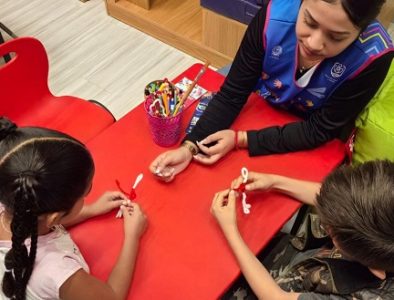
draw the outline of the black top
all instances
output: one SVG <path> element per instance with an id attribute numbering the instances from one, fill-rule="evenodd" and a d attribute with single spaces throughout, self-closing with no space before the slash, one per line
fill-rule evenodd
<path id="1" fill-rule="evenodd" d="M 389 52 L 374 61 L 356 77 L 343 83 L 320 108 L 313 112 L 307 119 L 282 126 L 275 126 L 259 130 L 248 131 L 248 141 L 249 155 L 254 156 L 275 153 L 281 153 L 314 148 L 336 138 L 346 139 L 350 134 L 358 115 L 377 91 L 384 80 L 392 60 L 393 52 Z M 249 25 L 228 75 L 216 96 L 211 100 L 209 105 L 192 131 L 186 138 L 194 142 L 199 141 L 211 134 L 230 127 L 240 112 L 257 83 L 262 71 L 262 59 L 266 51 L 263 47 L 263 35 L 267 5 L 264 5 Z"/>

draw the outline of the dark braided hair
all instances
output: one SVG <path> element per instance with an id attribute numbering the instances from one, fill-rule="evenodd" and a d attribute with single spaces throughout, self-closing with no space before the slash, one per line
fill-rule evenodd
<path id="1" fill-rule="evenodd" d="M 6 254 L 5 265 L 8 270 L 13 270 L 13 277 L 11 272 L 6 272 L 3 283 L 3 290 L 7 297 L 11 297 L 15 294 L 15 299 L 24 299 L 26 286 L 32 272 L 37 248 L 37 213 L 34 188 L 35 183 L 35 179 L 25 175 L 22 175 L 15 180 L 15 201 L 13 218 L 11 223 L 12 239 L 12 249 Z M 31 244 L 29 254 L 25 245 L 25 240 L 31 236 Z M 7 283 L 12 283 L 8 287 Z"/>
<path id="2" fill-rule="evenodd" d="M 48 129 L 29 127 L 19 128 L 3 116 L 0 120 L 0 200 L 4 206 L 7 214 L 12 216 L 11 226 L 12 238 L 12 247 L 5 256 L 5 264 L 6 270 L 2 282 L 2 291 L 7 297 L 18 300 L 25 299 L 26 288 L 33 270 L 37 249 L 38 227 L 38 217 L 43 214 L 55 212 L 69 212 L 77 201 L 85 194 L 93 176 L 94 168 L 93 161 L 87 149 L 78 141 L 62 133 Z M 25 241 L 30 238 L 30 245 Z"/>

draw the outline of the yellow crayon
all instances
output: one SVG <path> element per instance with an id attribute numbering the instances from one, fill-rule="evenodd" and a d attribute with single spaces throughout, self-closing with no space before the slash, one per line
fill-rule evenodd
<path id="1" fill-rule="evenodd" d="M 162 92 L 163 105 L 165 109 L 166 116 L 168 116 L 170 114 L 169 103 L 167 94 L 164 92 L 163 94 Z"/>
<path id="2" fill-rule="evenodd" d="M 159 91 L 163 91 L 164 89 L 165 87 L 166 89 L 167 83 L 165 82 L 163 82 L 160 87 L 159 90 Z"/>

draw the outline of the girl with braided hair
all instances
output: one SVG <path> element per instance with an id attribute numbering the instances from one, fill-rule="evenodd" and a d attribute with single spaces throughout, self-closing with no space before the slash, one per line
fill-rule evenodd
<path id="1" fill-rule="evenodd" d="M 146 226 L 146 218 L 138 204 L 130 202 L 121 192 L 107 192 L 91 205 L 84 205 L 84 198 L 90 190 L 94 171 L 94 165 L 91 155 L 84 145 L 71 137 L 59 132 L 42 128 L 29 127 L 19 128 L 7 119 L 1 116 L 0 123 L 0 269 L 2 275 L 0 298 L 23 299 L 122 299 L 126 298 L 133 271 L 140 238 Z M 106 283 L 100 281 L 89 274 L 89 269 L 78 249 L 63 226 L 73 225 L 88 218 L 103 214 L 120 207 L 123 213 L 125 238 L 119 257 Z"/>

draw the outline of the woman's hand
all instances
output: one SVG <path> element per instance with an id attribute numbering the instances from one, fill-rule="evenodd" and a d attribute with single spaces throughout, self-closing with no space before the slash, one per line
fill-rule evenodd
<path id="1" fill-rule="evenodd" d="M 210 135 L 201 141 L 197 143 L 198 148 L 206 154 L 200 154 L 195 155 L 193 159 L 203 164 L 209 165 L 213 164 L 226 155 L 230 151 L 235 147 L 235 131 L 231 130 L 222 130 Z M 204 146 L 211 143 L 217 143 L 210 147 Z"/>
<path id="2" fill-rule="evenodd" d="M 248 172 L 248 180 L 246 185 L 245 186 L 245 190 L 248 191 L 264 191 L 268 190 L 272 188 L 274 183 L 272 175 L 268 174 L 252 172 Z M 243 181 L 243 178 L 244 177 L 240 176 L 231 182 L 231 189 L 237 189 L 241 185 Z"/>
<path id="3" fill-rule="evenodd" d="M 172 181 L 178 173 L 182 172 L 190 163 L 193 157 L 189 149 L 182 146 L 177 149 L 167 151 L 159 155 L 151 164 L 149 168 L 152 173 L 159 179 L 163 181 L 168 182 Z"/>
<path id="4" fill-rule="evenodd" d="M 124 227 L 125 239 L 130 238 L 133 240 L 140 238 L 144 232 L 147 226 L 147 218 L 145 214 L 141 208 L 138 203 L 128 201 L 125 205 L 121 205 L 122 212 L 124 221 Z"/>
<path id="5" fill-rule="evenodd" d="M 211 207 L 211 214 L 215 217 L 223 232 L 227 232 L 228 230 L 237 229 L 236 206 L 236 193 L 232 190 L 228 190 L 230 189 L 216 193 L 213 199 Z"/>

